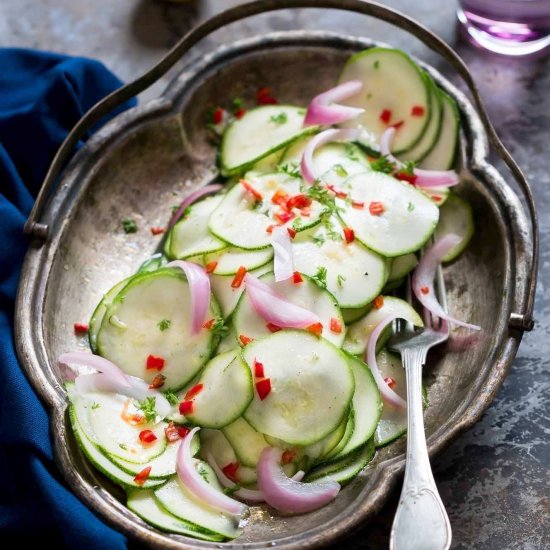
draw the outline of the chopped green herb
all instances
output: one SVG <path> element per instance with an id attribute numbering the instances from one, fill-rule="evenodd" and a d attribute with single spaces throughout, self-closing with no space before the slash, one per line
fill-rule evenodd
<path id="1" fill-rule="evenodd" d="M 241 108 L 243 105 L 243 99 L 239 97 L 235 97 L 232 101 L 231 104 L 233 110 L 237 110 Z"/>
<path id="2" fill-rule="evenodd" d="M 326 283 L 327 271 L 326 267 L 322 266 L 320 266 L 317 270 L 316 274 L 310 278 L 321 288 L 326 289 Z"/>
<path id="3" fill-rule="evenodd" d="M 170 328 L 171 324 L 171 320 L 167 319 L 163 319 L 156 325 L 159 327 L 160 331 L 164 331 Z"/>
<path id="4" fill-rule="evenodd" d="M 148 396 L 142 401 L 134 401 L 134 405 L 141 410 L 145 417 L 147 422 L 151 422 L 156 419 L 157 413 L 155 406 L 156 398 L 152 396 Z"/>
<path id="5" fill-rule="evenodd" d="M 296 229 L 302 226 L 303 225 L 303 221 L 302 218 L 298 217 L 293 220 L 292 225 L 293 228 Z"/>
<path id="6" fill-rule="evenodd" d="M 301 178 L 301 172 L 299 167 L 297 163 L 293 162 L 288 162 L 277 167 L 277 172 L 281 173 L 285 173 L 290 176 L 296 178 Z"/>
<path id="7" fill-rule="evenodd" d="M 330 220 L 330 217 L 324 214 L 321 219 L 321 220 L 326 230 L 328 236 L 331 240 L 335 241 L 339 241 L 343 240 L 342 235 L 339 231 L 334 228 L 334 226 Z"/>
<path id="8" fill-rule="evenodd" d="M 405 167 L 401 169 L 400 168 L 400 172 L 405 173 L 409 175 L 414 175 L 414 170 L 417 164 L 413 161 L 406 161 L 405 163 Z"/>
<path id="9" fill-rule="evenodd" d="M 322 235 L 319 235 L 311 237 L 311 239 L 317 246 L 321 246 L 325 241 L 325 237 Z"/>
<path id="10" fill-rule="evenodd" d="M 263 201 L 259 200 L 256 200 L 252 208 L 252 210 L 256 211 L 260 211 L 263 206 Z"/>
<path id="11" fill-rule="evenodd" d="M 380 66 L 380 61 L 378 60 L 376 60 L 373 65 L 375 69 L 378 69 Z"/>
<path id="12" fill-rule="evenodd" d="M 240 485 L 234 484 L 236 485 L 230 486 L 232 487 L 227 487 L 223 489 L 223 493 L 227 495 L 231 495 L 233 494 L 241 488 Z"/>
<path id="13" fill-rule="evenodd" d="M 366 97 L 367 101 L 368 100 L 372 98 L 372 93 L 368 93 Z"/>
<path id="14" fill-rule="evenodd" d="M 100 404 L 96 402 L 94 402 L 91 407 L 92 410 L 94 410 L 100 407 Z"/>
<path id="15" fill-rule="evenodd" d="M 413 203 L 412 202 L 408 202 L 407 210 L 410 212 L 414 211 L 415 207 Z"/>
<path id="16" fill-rule="evenodd" d="M 345 153 L 347 157 L 351 160 L 359 161 L 358 150 L 357 146 L 352 143 L 346 143 L 345 146 Z"/>
<path id="17" fill-rule="evenodd" d="M 339 177 L 345 177 L 349 174 L 348 173 L 344 167 L 340 164 L 338 164 L 334 166 L 334 169 L 336 173 Z"/>
<path id="18" fill-rule="evenodd" d="M 316 362 L 319 361 L 320 357 L 317 353 L 313 353 L 312 356 L 312 360 Z"/>
<path id="19" fill-rule="evenodd" d="M 224 319 L 218 316 L 210 329 L 211 332 L 216 336 L 224 337 L 223 336 L 229 331 L 229 327 L 225 325 Z"/>
<path id="20" fill-rule="evenodd" d="M 340 274 L 338 274 L 337 277 L 337 284 L 339 288 L 341 288 L 343 287 L 343 283 L 346 279 L 346 277 Z"/>
<path id="21" fill-rule="evenodd" d="M 174 214 L 176 213 L 180 206 L 181 205 L 173 205 L 171 208 L 171 213 Z"/>
<path id="22" fill-rule="evenodd" d="M 375 171 L 381 172 L 383 173 L 390 174 L 395 171 L 395 164 L 389 160 L 384 156 L 382 156 L 377 159 L 371 162 L 371 168 Z"/>
<path id="23" fill-rule="evenodd" d="M 136 233 L 138 229 L 136 222 L 132 219 L 128 218 L 121 221 L 123 229 L 126 234 L 132 233 Z"/>
<path id="24" fill-rule="evenodd" d="M 127 451 L 128 449 L 127 445 L 123 443 L 119 443 L 118 446 L 123 450 Z"/>
<path id="25" fill-rule="evenodd" d="M 171 405 L 176 405 L 179 403 L 179 399 L 177 395 L 174 392 L 170 391 L 164 391 L 166 392 L 162 392 L 164 396 Z"/>
<path id="26" fill-rule="evenodd" d="M 205 482 L 210 483 L 208 477 L 208 472 L 206 468 L 201 464 L 199 462 L 198 468 L 197 466 L 197 471 L 202 478 L 203 478 Z"/>
<path id="27" fill-rule="evenodd" d="M 306 192 L 307 196 L 312 199 L 317 201 L 327 208 L 324 214 L 325 215 L 329 216 L 337 211 L 337 209 L 334 196 L 329 193 L 328 189 L 320 185 L 316 183 L 308 188 Z"/>
<path id="28" fill-rule="evenodd" d="M 272 115 L 270 118 L 270 121 L 276 124 L 282 125 L 288 121 L 288 116 L 285 112 L 281 112 L 276 115 Z"/>

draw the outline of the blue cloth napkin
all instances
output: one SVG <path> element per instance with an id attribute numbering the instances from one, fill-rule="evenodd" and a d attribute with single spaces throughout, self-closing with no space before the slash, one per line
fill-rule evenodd
<path id="1" fill-rule="evenodd" d="M 126 549 L 126 538 L 104 524 L 67 489 L 53 461 L 47 413 L 18 365 L 13 342 L 13 322 L 16 288 L 27 245 L 22 229 L 49 164 L 68 131 L 93 104 L 121 85 L 120 81 L 100 63 L 93 60 L 19 49 L 0 49 L 0 408 L 0 541 L 14 540 L 20 545 L 31 542 L 55 542 L 58 548 L 101 549 Z"/>

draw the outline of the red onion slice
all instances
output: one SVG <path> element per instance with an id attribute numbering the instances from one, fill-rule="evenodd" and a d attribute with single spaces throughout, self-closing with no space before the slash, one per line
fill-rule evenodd
<path id="1" fill-rule="evenodd" d="M 275 280 L 278 282 L 292 278 L 294 271 L 294 263 L 292 246 L 290 236 L 286 227 L 275 227 L 272 232 L 272 238 L 271 242 L 274 252 L 274 270 Z"/>
<path id="2" fill-rule="evenodd" d="M 193 192 L 187 197 L 183 200 L 176 211 L 173 215 L 168 225 L 167 230 L 171 229 L 179 220 L 188 206 L 205 196 L 215 193 L 223 188 L 223 184 L 211 184 L 197 190 Z"/>
<path id="3" fill-rule="evenodd" d="M 314 136 L 308 143 L 304 151 L 301 162 L 301 172 L 303 177 L 308 183 L 313 184 L 317 178 L 314 165 L 313 158 L 314 151 L 319 147 L 328 143 L 336 141 L 355 141 L 361 133 L 360 129 L 352 128 L 350 129 L 328 129 Z"/>
<path id="4" fill-rule="evenodd" d="M 437 267 L 441 262 L 443 257 L 455 246 L 462 240 L 460 236 L 453 234 L 447 234 L 430 247 L 423 255 L 418 265 L 413 272 L 412 281 L 413 292 L 421 304 L 434 315 L 451 323 L 474 330 L 481 330 L 480 326 L 468 323 L 455 319 L 445 312 L 441 305 L 437 300 L 434 290 L 433 283 Z"/>
<path id="5" fill-rule="evenodd" d="M 433 170 L 425 170 L 416 168 L 412 171 L 416 177 L 414 184 L 419 187 L 428 188 L 441 186 L 448 187 L 456 185 L 460 182 L 458 174 L 452 170 L 439 171 Z M 405 164 L 400 161 L 391 154 L 391 144 L 396 131 L 395 127 L 389 127 L 382 135 L 380 139 L 380 153 L 400 168 L 404 168 Z"/>
<path id="6" fill-rule="evenodd" d="M 371 371 L 381 394 L 385 402 L 399 408 L 406 408 L 406 401 L 388 386 L 379 370 L 376 359 L 376 345 L 379 337 L 382 332 L 390 323 L 399 318 L 404 318 L 400 315 L 394 314 L 390 314 L 379 323 L 372 332 L 368 340 L 365 360 Z M 412 320 L 406 318 L 407 322 Z"/>
<path id="7" fill-rule="evenodd" d="M 328 126 L 341 123 L 355 118 L 364 112 L 364 109 L 340 105 L 336 103 L 359 93 L 363 87 L 363 82 L 356 80 L 343 83 L 316 96 L 311 102 L 308 108 L 304 121 L 303 126 L 325 125 Z"/>
<path id="8" fill-rule="evenodd" d="M 104 374 L 120 387 L 130 388 L 131 384 L 130 377 L 111 361 L 99 356 L 84 352 L 69 352 L 63 354 L 58 357 L 57 362 L 59 365 L 63 365 L 67 367 L 71 370 L 75 371 L 74 365 L 78 365 L 90 368 Z"/>
<path id="9" fill-rule="evenodd" d="M 191 262 L 176 260 L 167 264 L 167 267 L 176 267 L 182 269 L 185 273 L 189 284 L 191 296 L 192 316 L 192 334 L 195 335 L 199 333 L 205 321 L 210 304 L 211 291 L 210 280 L 203 267 Z"/>
<path id="10" fill-rule="evenodd" d="M 296 481 L 286 476 L 280 464 L 282 456 L 282 450 L 272 447 L 266 447 L 262 452 L 257 467 L 258 485 L 267 503 L 274 508 L 285 513 L 305 513 L 318 509 L 334 499 L 340 490 L 340 485 L 333 481 L 323 481 L 311 483 L 304 483 Z"/>
<path id="11" fill-rule="evenodd" d="M 184 486 L 197 498 L 214 508 L 226 513 L 239 516 L 243 514 L 246 509 L 245 505 L 229 497 L 218 490 L 204 480 L 197 471 L 195 467 L 195 460 L 192 455 L 191 450 L 191 442 L 194 435 L 200 428 L 196 427 L 189 432 L 183 439 L 178 449 L 176 459 L 176 470 L 179 477 Z"/>
<path id="12" fill-rule="evenodd" d="M 249 273 L 245 277 L 246 292 L 250 300 L 252 306 L 256 313 L 266 321 L 282 328 L 304 328 L 320 321 L 317 315 L 308 310 L 296 305 L 282 297 L 266 284 Z"/>

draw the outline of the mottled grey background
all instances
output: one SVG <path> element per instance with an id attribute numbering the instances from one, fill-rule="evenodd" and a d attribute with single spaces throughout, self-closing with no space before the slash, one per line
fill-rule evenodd
<path id="1" fill-rule="evenodd" d="M 550 275 L 546 270 L 550 263 L 550 173 L 549 169 L 550 115 L 550 65 L 548 56 L 532 60 L 504 58 L 483 53 L 466 44 L 459 36 L 455 22 L 455 0 L 394 0 L 384 2 L 416 18 L 456 48 L 471 69 L 484 97 L 491 117 L 502 139 L 526 173 L 535 191 L 539 213 L 542 244 L 535 331 L 526 335 L 506 381 L 495 401 L 479 423 L 434 460 L 435 475 L 453 527 L 455 549 L 512 550 L 540 550 L 550 548 L 550 419 L 549 341 L 550 299 L 545 294 L 545 287 L 550 285 Z M 234 0 L 190 1 L 178 4 L 162 1 L 140 0 L 0 0 L 0 46 L 30 47 L 98 58 L 124 80 L 132 79 L 154 64 L 179 37 L 196 22 L 219 10 L 240 3 Z M 385 24 L 359 16 L 331 11 L 307 10 L 276 13 L 233 25 L 202 42 L 199 52 L 241 37 L 277 30 L 306 28 L 339 31 L 386 41 L 420 56 L 446 73 L 444 64 L 415 40 Z M 398 496 L 397 491 L 378 517 L 338 548 L 365 549 L 385 549 Z M 142 101 L 157 97 L 175 71 L 142 95 Z"/>

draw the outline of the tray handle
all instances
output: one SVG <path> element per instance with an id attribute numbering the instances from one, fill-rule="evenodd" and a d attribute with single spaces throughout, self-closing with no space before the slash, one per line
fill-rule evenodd
<path id="1" fill-rule="evenodd" d="M 537 279 L 539 255 L 538 219 L 533 194 L 525 176 L 500 139 L 490 121 L 477 88 L 467 67 L 457 53 L 440 38 L 425 27 L 402 13 L 377 3 L 366 0 L 257 0 L 231 8 L 216 15 L 192 29 L 154 66 L 142 76 L 113 92 L 100 101 L 84 115 L 67 136 L 53 159 L 24 228 L 24 233 L 42 242 L 48 241 L 49 226 L 40 222 L 40 217 L 56 180 L 74 148 L 87 131 L 112 110 L 148 88 L 174 66 L 189 49 L 206 36 L 218 29 L 231 23 L 257 14 L 289 8 L 329 8 L 355 12 L 375 17 L 406 30 L 448 61 L 458 73 L 469 89 L 484 127 L 496 152 L 505 163 L 516 180 L 527 204 L 532 230 L 532 249 L 531 266 L 526 305 L 523 313 L 512 313 L 509 322 L 510 328 L 531 331 L 534 326 L 533 313 Z"/>

